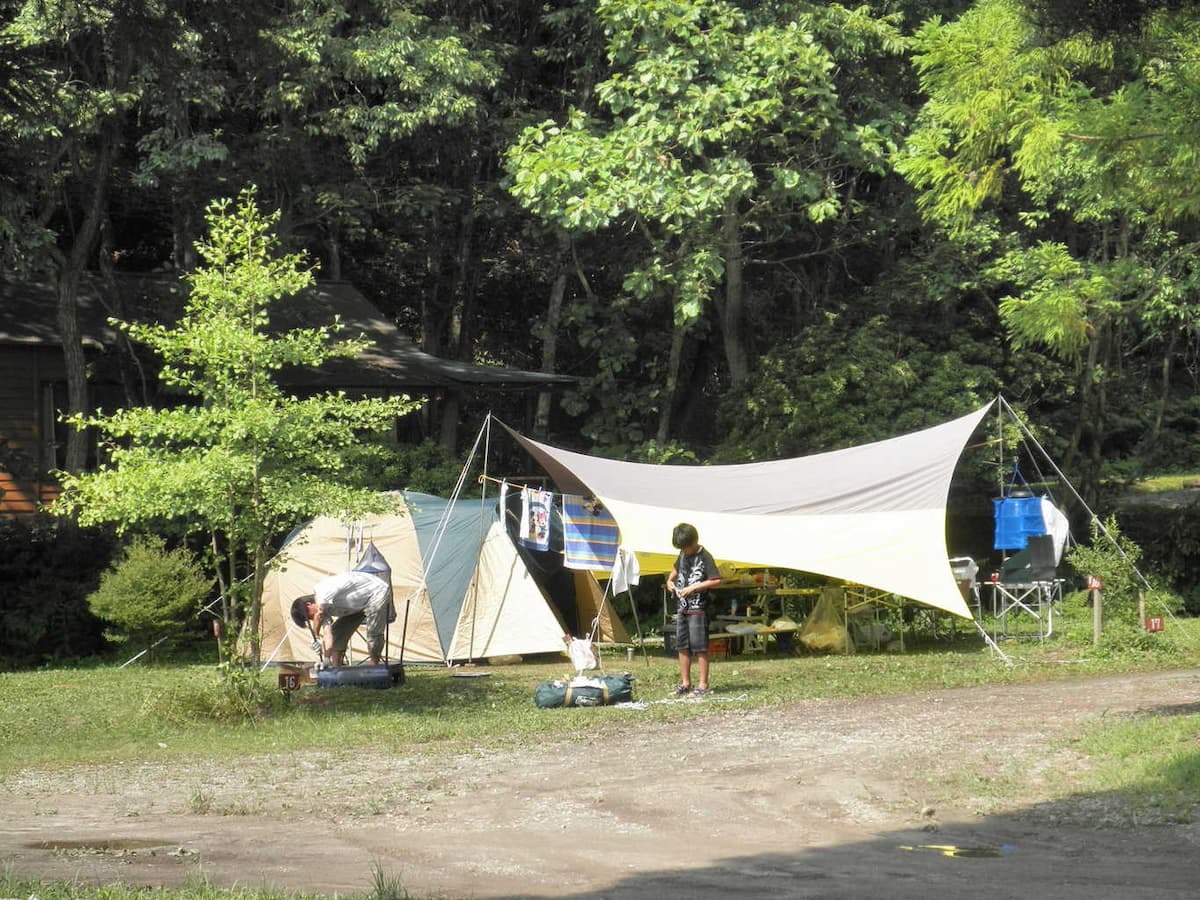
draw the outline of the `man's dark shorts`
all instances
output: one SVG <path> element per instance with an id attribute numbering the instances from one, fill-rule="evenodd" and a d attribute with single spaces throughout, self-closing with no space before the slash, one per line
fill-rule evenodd
<path id="1" fill-rule="evenodd" d="M 704 653 L 708 652 L 707 615 L 704 611 L 694 614 L 678 614 L 676 618 L 676 647 L 678 651 L 686 651 L 692 653 Z"/>

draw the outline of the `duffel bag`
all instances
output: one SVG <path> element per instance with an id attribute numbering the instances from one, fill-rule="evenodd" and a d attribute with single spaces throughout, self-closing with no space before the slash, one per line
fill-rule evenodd
<path id="1" fill-rule="evenodd" d="M 536 686 L 534 693 L 535 704 L 540 708 L 578 707 L 611 705 L 632 700 L 633 675 L 627 673 L 619 675 L 604 675 L 592 678 L 544 682 Z"/>

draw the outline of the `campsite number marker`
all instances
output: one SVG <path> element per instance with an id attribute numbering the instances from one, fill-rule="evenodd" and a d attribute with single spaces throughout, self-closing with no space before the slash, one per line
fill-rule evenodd
<path id="1" fill-rule="evenodd" d="M 1164 621 L 1162 616 L 1153 616 L 1145 618 L 1145 630 L 1148 632 L 1160 632 L 1164 630 Z"/>
<path id="2" fill-rule="evenodd" d="M 278 685 L 279 689 L 288 692 L 297 690 L 300 686 L 300 675 L 295 672 L 280 672 L 278 675 Z"/>

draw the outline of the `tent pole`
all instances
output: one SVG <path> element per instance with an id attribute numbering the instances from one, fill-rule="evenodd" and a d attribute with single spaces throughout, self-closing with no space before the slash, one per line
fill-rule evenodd
<path id="1" fill-rule="evenodd" d="M 471 613 L 471 627 L 468 648 L 468 663 L 473 662 L 475 637 L 478 607 L 478 568 L 487 532 L 484 526 L 486 514 L 486 503 L 488 479 L 488 463 L 490 452 L 490 444 L 492 415 L 490 409 L 486 416 L 483 428 L 484 434 L 484 443 L 482 459 L 481 493 L 480 502 L 479 531 L 477 543 L 476 577 L 473 581 L 473 591 Z"/>
<path id="2" fill-rule="evenodd" d="M 997 474 L 998 478 L 998 496 L 1004 498 L 1004 477 L 1005 479 L 1004 456 L 1003 411 L 1005 406 L 1002 394 L 997 394 L 997 443 L 999 454 Z"/>
<path id="3" fill-rule="evenodd" d="M 406 642 L 407 626 L 409 617 L 409 613 L 412 596 L 412 590 L 406 594 L 404 618 L 402 626 L 399 664 L 403 670 Z"/>
<path id="4" fill-rule="evenodd" d="M 645 643 L 645 636 L 641 633 L 639 617 L 636 608 L 636 602 L 633 596 L 631 587 L 627 592 L 629 599 L 637 633 L 645 664 L 649 667 L 650 663 Z"/>

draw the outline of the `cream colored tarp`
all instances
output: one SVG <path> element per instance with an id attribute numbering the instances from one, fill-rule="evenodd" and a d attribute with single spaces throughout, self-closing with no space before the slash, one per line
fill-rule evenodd
<path id="1" fill-rule="evenodd" d="M 945 512 L 951 477 L 965 444 L 989 408 L 991 403 L 957 420 L 894 439 L 796 459 L 728 466 L 661 466 L 602 459 L 556 448 L 513 433 L 564 491 L 594 495 L 604 503 L 620 525 L 622 542 L 637 552 L 644 572 L 667 571 L 677 554 L 670 542 L 673 526 L 684 520 L 698 527 L 702 543 L 718 560 L 740 565 L 787 568 L 819 574 L 891 592 L 963 617 L 971 617 L 949 567 L 945 536 Z"/>

